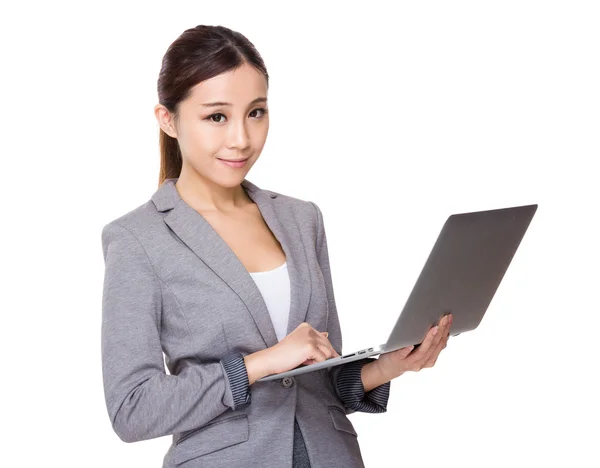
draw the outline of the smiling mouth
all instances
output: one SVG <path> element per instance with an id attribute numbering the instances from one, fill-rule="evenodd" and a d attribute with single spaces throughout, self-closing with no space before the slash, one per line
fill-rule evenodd
<path id="1" fill-rule="evenodd" d="M 216 158 L 223 161 L 232 162 L 240 162 L 245 161 L 250 158 L 238 159 L 228 159 Z"/>

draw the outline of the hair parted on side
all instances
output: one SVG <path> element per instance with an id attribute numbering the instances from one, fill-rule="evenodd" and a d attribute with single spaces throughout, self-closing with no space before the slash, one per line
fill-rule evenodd
<path id="1" fill-rule="evenodd" d="M 264 62 L 253 44 L 243 35 L 224 26 L 200 25 L 183 32 L 169 47 L 163 58 L 157 85 L 159 103 L 167 108 L 177 123 L 179 104 L 189 96 L 193 87 L 206 80 L 235 69 L 247 63 L 263 74 L 268 82 L 269 77 Z M 177 139 L 171 137 L 159 128 L 160 166 L 158 187 L 160 187 L 166 179 L 179 177 L 182 166 L 181 152 Z"/>

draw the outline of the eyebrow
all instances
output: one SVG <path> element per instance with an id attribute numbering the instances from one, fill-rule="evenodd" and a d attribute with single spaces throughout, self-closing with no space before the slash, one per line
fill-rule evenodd
<path id="1" fill-rule="evenodd" d="M 233 105 L 230 103 L 219 101 L 220 102 L 202 103 L 201 102 L 201 106 L 208 107 L 229 106 Z M 258 97 L 251 102 L 250 105 L 252 105 L 259 102 L 263 102 L 266 103 L 268 98 L 264 97 Z"/>

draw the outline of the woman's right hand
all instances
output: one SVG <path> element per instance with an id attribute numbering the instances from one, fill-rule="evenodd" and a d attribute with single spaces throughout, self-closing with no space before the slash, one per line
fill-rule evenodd
<path id="1" fill-rule="evenodd" d="M 315 329 L 308 323 L 304 322 L 275 345 L 267 349 L 268 353 L 269 369 L 269 375 L 286 371 L 293 369 L 303 364 L 308 365 L 316 362 L 320 362 L 339 355 L 332 346 L 327 337 L 328 332 L 320 332 Z"/>

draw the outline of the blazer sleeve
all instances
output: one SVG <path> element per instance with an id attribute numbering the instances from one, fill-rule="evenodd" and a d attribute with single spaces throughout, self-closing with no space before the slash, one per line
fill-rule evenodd
<path id="1" fill-rule="evenodd" d="M 113 429 L 124 442 L 134 442 L 186 431 L 199 427 L 229 409 L 233 410 L 251 402 L 245 367 L 240 365 L 242 356 L 238 354 L 224 357 L 221 361 L 187 367 L 179 375 L 170 375 L 165 372 L 163 352 L 160 339 L 162 304 L 162 283 L 137 237 L 127 228 L 114 221 L 104 226 L 102 233 L 102 243 L 105 266 L 102 303 L 101 342 L 102 373 L 106 405 Z M 233 388 L 246 390 L 233 393 Z"/>
<path id="2" fill-rule="evenodd" d="M 376 358 L 367 358 L 328 368 L 329 375 L 338 396 L 345 406 L 346 414 L 350 414 L 356 411 L 374 413 L 381 413 L 387 411 L 387 404 L 389 396 L 391 381 L 385 383 L 367 392 L 364 391 L 361 375 L 361 367 Z M 317 215 L 317 243 L 316 248 L 318 260 L 325 282 L 329 309 L 328 313 L 327 330 L 329 334 L 328 338 L 338 353 L 342 356 L 342 334 L 335 299 L 325 230 L 322 212 L 316 203 L 310 202 L 315 208 Z"/>

